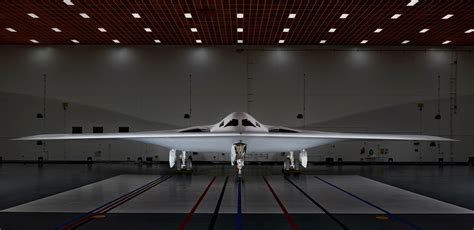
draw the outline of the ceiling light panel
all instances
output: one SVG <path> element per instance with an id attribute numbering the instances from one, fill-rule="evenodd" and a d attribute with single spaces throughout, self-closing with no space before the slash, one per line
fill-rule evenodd
<path id="1" fill-rule="evenodd" d="M 243 28 L 237 28 L 237 32 L 243 32 Z"/>
<path id="2" fill-rule="evenodd" d="M 244 14 L 242 13 L 237 13 L 236 17 L 240 19 L 244 18 Z"/>
<path id="3" fill-rule="evenodd" d="M 330 33 L 334 33 L 336 30 L 336 28 L 331 28 L 327 31 Z"/>
<path id="4" fill-rule="evenodd" d="M 191 28 L 190 30 L 193 32 L 198 32 L 197 28 Z"/>
<path id="5" fill-rule="evenodd" d="M 151 28 L 145 28 L 143 29 L 147 32 L 152 32 Z"/>
<path id="6" fill-rule="evenodd" d="M 444 20 L 446 20 L 454 16 L 453 14 L 448 14 L 443 17 L 441 18 Z"/>
<path id="7" fill-rule="evenodd" d="M 288 18 L 293 19 L 296 17 L 296 14 L 292 13 L 290 13 L 288 17 Z"/>
<path id="8" fill-rule="evenodd" d="M 384 29 L 380 28 L 376 28 L 378 29 L 374 30 L 374 33 L 379 33 Z"/>
<path id="9" fill-rule="evenodd" d="M 40 17 L 36 15 L 37 14 L 31 13 L 26 14 L 32 18 L 35 18 L 36 19 Z"/>
<path id="10" fill-rule="evenodd" d="M 284 28 L 283 31 L 284 32 L 286 33 L 290 31 L 290 29 L 288 28 Z"/>
<path id="11" fill-rule="evenodd" d="M 410 2 L 406 5 L 408 6 L 412 6 L 416 5 L 419 1 L 420 0 L 410 0 Z"/>
<path id="12" fill-rule="evenodd" d="M 138 19 L 141 18 L 140 14 L 136 13 L 132 13 L 132 15 L 133 17 Z"/>
<path id="13" fill-rule="evenodd" d="M 350 14 L 343 13 L 342 15 L 341 13 L 340 19 L 346 19 L 349 15 Z"/>
<path id="14" fill-rule="evenodd" d="M 402 15 L 400 14 L 395 14 L 390 18 L 393 19 L 397 19 Z"/>
<path id="15" fill-rule="evenodd" d="M 419 33 L 425 33 L 429 31 L 429 29 L 425 28 L 421 30 L 420 29 Z"/>
<path id="16" fill-rule="evenodd" d="M 104 28 L 99 28 L 97 29 L 101 32 L 106 32 L 108 31 Z"/>
<path id="17" fill-rule="evenodd" d="M 53 31 L 58 32 L 63 32 L 58 28 L 51 28 Z"/>
<path id="18" fill-rule="evenodd" d="M 85 13 L 80 13 L 80 15 L 81 17 L 87 19 L 91 17 L 87 14 Z"/>
<path id="19" fill-rule="evenodd" d="M 192 14 L 190 13 L 184 13 L 185 18 L 189 18 L 188 19 L 192 18 Z"/>
<path id="20" fill-rule="evenodd" d="M 11 28 L 5 28 L 7 31 L 12 32 L 17 32 L 15 29 Z"/>

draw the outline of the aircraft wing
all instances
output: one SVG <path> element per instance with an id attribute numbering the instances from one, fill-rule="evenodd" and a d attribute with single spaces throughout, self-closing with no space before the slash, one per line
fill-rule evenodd
<path id="1" fill-rule="evenodd" d="M 299 130 L 275 130 L 271 132 L 249 132 L 245 133 L 227 132 L 211 132 L 204 130 L 197 132 L 194 128 L 191 132 L 180 130 L 157 131 L 124 133 L 104 133 L 82 134 L 52 134 L 38 135 L 14 139 L 15 140 L 82 140 L 123 139 L 137 141 L 161 146 L 173 149 L 200 152 L 226 152 L 230 151 L 232 144 L 240 142 L 246 143 L 248 147 L 248 152 L 262 153 L 296 151 L 296 150 L 307 149 L 323 145 L 342 141 L 361 140 L 404 141 L 456 141 L 448 138 L 434 136 L 418 135 L 380 134 L 323 132 Z"/>

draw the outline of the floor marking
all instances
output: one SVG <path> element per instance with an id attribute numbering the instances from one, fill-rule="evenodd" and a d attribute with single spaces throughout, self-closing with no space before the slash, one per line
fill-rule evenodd
<path id="1" fill-rule="evenodd" d="M 229 177 L 227 175 L 223 186 L 217 203 L 214 211 L 213 214 L 208 230 L 213 230 L 216 222 L 219 211 L 225 191 L 228 180 Z"/>
<path id="2" fill-rule="evenodd" d="M 146 191 L 159 184 L 167 180 L 173 176 L 162 176 L 142 186 L 119 197 L 102 205 L 95 209 L 83 214 L 78 215 L 67 221 L 59 225 L 54 228 L 55 230 L 72 229 L 84 224 L 94 218 L 94 216 L 104 214 L 114 208 L 130 200 Z"/>
<path id="3" fill-rule="evenodd" d="M 207 186 L 192 208 L 183 221 L 179 226 L 179 230 L 184 230 L 187 224 L 188 224 L 192 217 L 195 211 L 198 207 L 201 202 L 207 193 L 216 178 L 216 176 L 213 177 L 213 178 Z"/>
<path id="4" fill-rule="evenodd" d="M 288 181 L 297 189 L 308 199 L 314 204 L 320 208 L 323 211 L 334 221 L 342 228 L 346 230 L 348 229 L 350 229 L 346 226 L 339 220 L 327 210 L 321 205 L 317 202 L 303 190 L 291 180 L 287 177 L 285 176 L 284 178 Z"/>
<path id="5" fill-rule="evenodd" d="M 422 230 L 422 227 L 421 227 L 410 222 L 409 221 L 395 215 L 380 207 L 353 194 L 321 178 L 317 176 L 313 176 L 317 179 L 345 193 L 350 196 L 359 200 L 379 210 L 385 213 L 392 219 L 401 223 L 409 226 L 413 228 L 418 230 Z"/>
<path id="6" fill-rule="evenodd" d="M 283 213 L 284 213 L 285 217 L 287 220 L 292 229 L 297 230 L 300 228 L 298 226 L 287 210 L 279 198 L 276 193 L 273 189 L 270 184 L 267 180 L 265 176 L 263 176 L 263 178 L 268 187 Z"/>
<path id="7" fill-rule="evenodd" d="M 237 206 L 237 214 L 236 229 L 238 230 L 242 230 L 243 228 L 243 219 L 242 215 L 241 198 L 241 178 L 239 175 L 238 180 L 238 189 Z"/>

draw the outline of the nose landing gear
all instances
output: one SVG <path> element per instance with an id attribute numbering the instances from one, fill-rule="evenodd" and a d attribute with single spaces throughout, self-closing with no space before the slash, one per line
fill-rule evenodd
<path id="1" fill-rule="evenodd" d="M 246 144 L 242 143 L 235 143 L 237 144 L 233 144 L 231 150 L 231 165 L 234 165 L 234 161 L 237 164 L 238 174 L 241 175 L 243 166 L 244 166 L 244 161 L 246 150 Z"/>

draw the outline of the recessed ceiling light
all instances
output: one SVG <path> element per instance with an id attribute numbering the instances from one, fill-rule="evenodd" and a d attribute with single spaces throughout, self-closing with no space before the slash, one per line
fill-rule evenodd
<path id="1" fill-rule="evenodd" d="M 425 33 L 430 30 L 426 28 L 421 30 L 420 29 L 419 33 Z"/>
<path id="2" fill-rule="evenodd" d="M 324 44 L 328 41 L 324 40 L 320 40 L 319 44 L 320 42 L 320 44 Z"/>
<path id="3" fill-rule="evenodd" d="M 38 43 L 40 42 L 34 39 L 31 39 L 30 42 L 34 43 Z"/>
<path id="4" fill-rule="evenodd" d="M 474 32 L 474 29 L 469 29 L 464 32 L 465 33 L 470 33 Z"/>
<path id="5" fill-rule="evenodd" d="M 409 40 L 405 40 L 400 43 L 402 44 L 406 44 L 410 42 Z"/>
<path id="6" fill-rule="evenodd" d="M 51 28 L 53 31 L 58 32 L 63 32 L 58 28 Z"/>
<path id="7" fill-rule="evenodd" d="M 5 28 L 7 31 L 12 32 L 17 32 L 15 29 L 11 28 Z"/>
<path id="8" fill-rule="evenodd" d="M 143 29 L 147 32 L 152 32 L 151 28 L 145 28 Z"/>
<path id="9" fill-rule="evenodd" d="M 244 18 L 244 14 L 242 13 L 237 13 L 236 17 L 239 18 Z"/>
<path id="10" fill-rule="evenodd" d="M 374 30 L 374 33 L 379 33 L 384 29 L 380 28 L 376 28 L 378 29 Z"/>
<path id="11" fill-rule="evenodd" d="M 191 28 L 191 31 L 194 32 L 198 32 L 197 28 Z"/>
<path id="12" fill-rule="evenodd" d="M 107 32 L 105 28 L 99 28 L 97 29 L 101 32 Z"/>
<path id="13" fill-rule="evenodd" d="M 237 40 L 237 43 L 242 44 L 243 42 L 243 40 Z"/>
<path id="14" fill-rule="evenodd" d="M 120 41 L 116 39 L 114 39 L 113 42 L 117 44 L 121 42 Z"/>
<path id="15" fill-rule="evenodd" d="M 237 28 L 237 32 L 243 32 L 243 28 Z"/>
<path id="16" fill-rule="evenodd" d="M 196 43 L 200 43 L 198 44 L 202 43 L 202 40 L 198 40 L 200 39 L 196 40 Z"/>
<path id="17" fill-rule="evenodd" d="M 393 19 L 397 19 L 402 15 L 400 14 L 395 14 L 390 18 Z"/>
<path id="18" fill-rule="evenodd" d="M 160 43 L 162 42 L 158 39 L 155 39 L 154 42 L 156 43 Z"/>
<path id="19" fill-rule="evenodd" d="M 290 13 L 288 17 L 288 18 L 293 19 L 296 17 L 296 14 L 292 13 Z"/>
<path id="20" fill-rule="evenodd" d="M 364 44 L 365 44 L 369 41 L 367 40 L 363 40 L 359 43 Z"/>
<path id="21" fill-rule="evenodd" d="M 136 13 L 132 13 L 132 16 L 135 18 L 141 18 L 140 14 Z"/>
<path id="22" fill-rule="evenodd" d="M 85 19 L 90 18 L 88 14 L 84 13 L 80 13 L 80 16 L 83 18 L 87 18 Z"/>
<path id="23" fill-rule="evenodd" d="M 343 13 L 342 15 L 341 13 L 340 19 L 346 19 L 349 15 L 350 14 Z"/>
<path id="24" fill-rule="evenodd" d="M 278 43 L 280 44 L 282 44 L 286 41 L 284 40 L 279 40 Z"/>
<path id="25" fill-rule="evenodd" d="M 63 0 L 63 2 L 67 5 L 71 6 L 75 4 L 71 2 L 73 1 L 71 0 Z"/>
<path id="26" fill-rule="evenodd" d="M 285 28 L 284 27 L 283 32 L 289 32 L 290 29 L 289 28 Z"/>
<path id="27" fill-rule="evenodd" d="M 71 42 L 76 43 L 76 44 L 80 42 L 79 41 L 75 39 L 72 39 Z"/>
<path id="28" fill-rule="evenodd" d="M 410 0 L 410 2 L 406 5 L 409 6 L 413 6 L 419 2 L 418 0 Z"/>
<path id="29" fill-rule="evenodd" d="M 192 18 L 192 14 L 190 13 L 184 13 L 185 18 Z"/>
<path id="30" fill-rule="evenodd" d="M 328 32 L 332 33 L 336 31 L 336 28 L 330 28 Z"/>
<path id="31" fill-rule="evenodd" d="M 442 44 L 448 44 L 452 42 L 449 40 L 444 41 Z"/>
<path id="32" fill-rule="evenodd" d="M 39 16 L 35 15 L 37 14 L 31 13 L 26 14 L 32 18 L 39 18 Z"/>
<path id="33" fill-rule="evenodd" d="M 452 14 L 448 14 L 443 17 L 441 18 L 445 20 L 450 18 L 454 15 Z"/>

